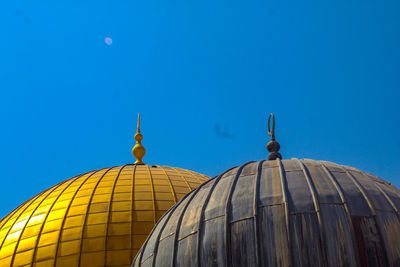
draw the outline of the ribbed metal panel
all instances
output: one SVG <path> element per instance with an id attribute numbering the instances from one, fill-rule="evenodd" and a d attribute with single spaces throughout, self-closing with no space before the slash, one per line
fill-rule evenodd
<path id="1" fill-rule="evenodd" d="M 194 188 L 208 180 L 207 176 L 178 168 L 144 165 L 125 165 L 90 172 L 67 180 L 46 190 L 24 203 L 0 221 L 0 266 L 33 266 L 37 267 L 56 266 L 129 266 L 154 225 L 167 210 Z"/>
<path id="2" fill-rule="evenodd" d="M 371 174 L 349 167 L 322 161 L 290 159 L 291 160 L 279 160 L 250 162 L 230 170 L 212 179 L 190 193 L 163 216 L 137 255 L 132 266 L 303 266 L 400 266 L 400 190 L 391 184 Z"/>

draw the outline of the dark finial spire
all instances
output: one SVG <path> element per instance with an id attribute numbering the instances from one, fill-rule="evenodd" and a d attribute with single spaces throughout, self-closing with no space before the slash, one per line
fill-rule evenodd
<path id="1" fill-rule="evenodd" d="M 270 136 L 271 140 L 267 145 L 267 149 L 270 153 L 267 158 L 269 160 L 276 160 L 277 158 L 282 159 L 282 157 L 280 153 L 278 152 L 280 148 L 280 144 L 279 143 L 275 141 L 275 120 L 274 115 L 272 112 L 269 116 L 268 121 L 268 135 Z M 271 117 L 272 119 L 272 127 L 271 124 Z"/>

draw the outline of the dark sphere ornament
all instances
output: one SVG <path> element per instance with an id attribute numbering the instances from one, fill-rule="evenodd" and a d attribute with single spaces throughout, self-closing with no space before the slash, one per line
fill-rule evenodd
<path id="1" fill-rule="evenodd" d="M 266 147 L 267 149 L 270 153 L 267 157 L 268 160 L 271 160 L 282 159 L 282 157 L 280 153 L 277 152 L 280 150 L 280 144 L 276 141 L 275 140 L 275 119 L 273 113 L 271 113 L 268 119 L 268 135 L 270 136 L 271 140 L 267 145 Z M 272 120 L 272 127 L 271 124 L 271 118 Z"/>
<path id="2" fill-rule="evenodd" d="M 278 142 L 274 141 L 270 141 L 270 143 L 269 141 L 266 147 L 269 152 L 276 152 L 280 150 L 280 144 Z"/>

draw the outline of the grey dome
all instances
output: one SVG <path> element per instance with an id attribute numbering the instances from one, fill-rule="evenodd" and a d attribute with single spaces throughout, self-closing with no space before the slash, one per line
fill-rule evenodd
<path id="1" fill-rule="evenodd" d="M 289 159 L 271 161 L 250 162 L 229 170 L 203 184 L 170 209 L 159 221 L 135 258 L 132 266 L 304 266 L 400 266 L 400 190 L 391 184 L 373 175 L 350 167 L 322 161 Z"/>

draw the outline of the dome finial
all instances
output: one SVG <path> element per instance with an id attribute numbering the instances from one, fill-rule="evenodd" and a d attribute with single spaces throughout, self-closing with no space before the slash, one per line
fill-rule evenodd
<path id="1" fill-rule="evenodd" d="M 272 112 L 269 116 L 268 121 L 268 135 L 270 136 L 271 140 L 267 145 L 267 149 L 270 153 L 267 158 L 269 160 L 276 160 L 277 158 L 282 159 L 282 157 L 280 153 L 278 152 L 280 148 L 280 144 L 279 143 L 275 141 L 275 118 L 273 113 Z M 272 127 L 271 124 L 271 117 L 272 119 Z"/>
<path id="2" fill-rule="evenodd" d="M 132 153 L 135 158 L 136 158 L 136 162 L 133 164 L 140 165 L 144 165 L 142 159 L 144 156 L 146 152 L 145 148 L 144 147 L 141 143 L 143 137 L 140 131 L 140 112 L 138 115 L 137 132 L 134 137 L 136 141 L 136 143 L 132 150 Z"/>

